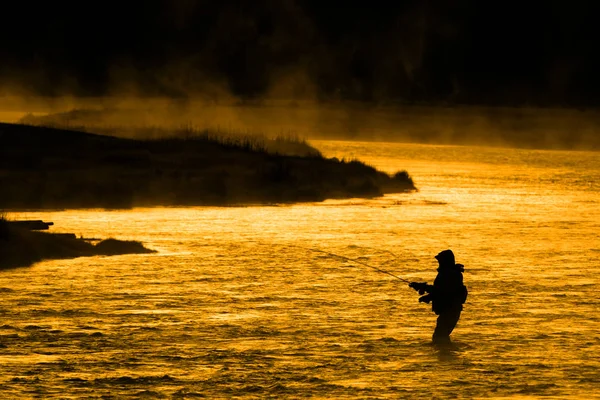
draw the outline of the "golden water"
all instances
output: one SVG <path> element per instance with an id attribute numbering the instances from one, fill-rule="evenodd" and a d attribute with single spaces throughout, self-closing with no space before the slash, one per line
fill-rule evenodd
<path id="1" fill-rule="evenodd" d="M 600 158 L 597 153 L 540 151 L 379 143 L 314 142 L 327 156 L 358 158 L 390 172 L 405 168 L 413 175 L 420 192 L 367 200 L 357 199 L 309 204 L 264 207 L 190 208 L 158 208 L 117 211 L 92 210 L 17 214 L 22 217 L 55 221 L 52 231 L 71 232 L 88 237 L 136 239 L 157 250 L 158 254 L 87 258 L 43 262 L 29 268 L 0 272 L 0 394 L 2 398 L 130 398 L 232 398 L 482 398 L 521 397 L 592 398 L 600 381 L 599 269 L 600 245 Z M 450 247 L 466 267 L 465 281 L 471 293 L 453 336 L 456 346 L 442 350 L 429 344 L 436 317 L 406 284 L 388 275 L 314 250 L 321 250 L 353 258 L 411 280 L 432 280 L 435 276 L 435 253 Z"/>

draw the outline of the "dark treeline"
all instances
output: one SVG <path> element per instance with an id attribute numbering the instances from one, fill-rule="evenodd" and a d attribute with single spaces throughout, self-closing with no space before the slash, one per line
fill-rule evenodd
<path id="1" fill-rule="evenodd" d="M 295 0 L 151 0 L 140 2 L 90 1 L 83 2 L 13 2 L 2 5 L 3 21 L 0 27 L 0 90 L 32 93 L 48 96 L 100 96 L 133 89 L 140 95 L 184 97 L 211 94 L 215 86 L 242 99 L 254 99 L 269 95 L 274 85 L 286 79 L 292 82 L 278 95 L 290 98 L 307 98 L 325 101 L 404 102 L 505 105 L 570 106 L 600 106 L 600 59 L 597 50 L 599 4 L 591 1 L 568 2 L 553 0 L 543 2 L 462 0 L 347 1 Z"/>

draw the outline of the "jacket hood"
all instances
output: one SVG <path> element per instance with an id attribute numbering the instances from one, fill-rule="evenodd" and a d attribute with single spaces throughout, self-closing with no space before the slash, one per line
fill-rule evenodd
<path id="1" fill-rule="evenodd" d="M 452 251 L 448 249 L 441 252 L 436 255 L 435 258 L 439 261 L 440 265 L 444 265 L 445 266 L 450 265 L 454 265 L 455 263 L 455 257 Z"/>

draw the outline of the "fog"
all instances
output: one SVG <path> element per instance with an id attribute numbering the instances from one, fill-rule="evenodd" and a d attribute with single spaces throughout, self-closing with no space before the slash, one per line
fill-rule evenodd
<path id="1" fill-rule="evenodd" d="M 372 106 L 349 102 L 325 103 L 304 100 L 262 99 L 251 102 L 243 102 L 230 96 L 228 101 L 210 102 L 204 98 L 192 99 L 113 97 L 80 99 L 72 97 L 56 98 L 13 98 L 0 104 L 0 117 L 1 121 L 77 129 L 85 129 L 92 132 L 109 133 L 119 136 L 145 136 L 153 127 L 164 134 L 186 127 L 198 130 L 206 129 L 228 133 L 258 134 L 271 137 L 291 135 L 307 139 L 410 142 L 418 143 L 475 145 L 551 149 L 600 150 L 600 139 L 597 133 L 600 123 L 600 114 L 594 111 L 552 108 L 524 108 L 469 106 L 438 106 L 401 104 Z"/>
<path id="2" fill-rule="evenodd" d="M 508 1 L 495 8 L 465 0 L 449 5 L 442 1 L 404 1 L 370 8 L 360 1 L 326 2 L 303 0 L 211 1 L 191 0 L 172 2 L 161 0 L 140 5 L 107 1 L 83 5 L 42 3 L 31 13 L 28 5 L 16 2 L 5 6 L 5 15 L 11 15 L 0 28 L 0 120 L 16 122 L 29 113 L 27 123 L 78 126 L 151 126 L 172 127 L 190 124 L 196 127 L 273 135 L 292 133 L 308 138 L 396 141 L 577 149 L 598 149 L 600 66 L 596 54 L 594 6 L 568 7 L 552 3 L 537 5 Z M 39 120 L 30 117 L 73 110 L 94 110 Z"/>
<path id="3" fill-rule="evenodd" d="M 596 4 L 566 5 L 561 3 L 527 4 L 511 0 L 494 7 L 486 3 L 461 0 L 455 2 L 407 0 L 373 5 L 355 0 L 321 2 L 312 0 L 223 0 L 151 1 L 143 4 L 106 1 L 77 4 L 60 2 L 36 4 L 34 10 L 28 2 L 12 2 L 3 6 L 3 14 L 8 16 L 0 27 L 0 95 L 101 97 L 122 95 L 146 97 L 194 98 L 201 97 L 221 101 L 230 94 L 245 100 L 276 96 L 295 99 L 327 101 L 354 101 L 376 104 L 394 102 L 507 106 L 592 107 L 600 105 L 600 65 L 596 53 L 598 32 Z"/>

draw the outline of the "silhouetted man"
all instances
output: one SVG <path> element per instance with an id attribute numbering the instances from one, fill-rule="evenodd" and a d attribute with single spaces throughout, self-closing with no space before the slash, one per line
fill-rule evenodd
<path id="1" fill-rule="evenodd" d="M 464 266 L 461 264 L 456 264 L 454 255 L 451 250 L 444 250 L 435 256 L 439 263 L 438 274 L 434 281 L 433 286 L 426 283 L 412 282 L 408 286 L 418 291 L 422 295 L 428 293 L 420 298 L 418 302 L 432 303 L 432 311 L 439 316 L 436 325 L 433 336 L 433 343 L 450 343 L 450 336 L 460 317 L 462 309 L 467 297 L 467 289 L 463 283 L 463 278 Z"/>

